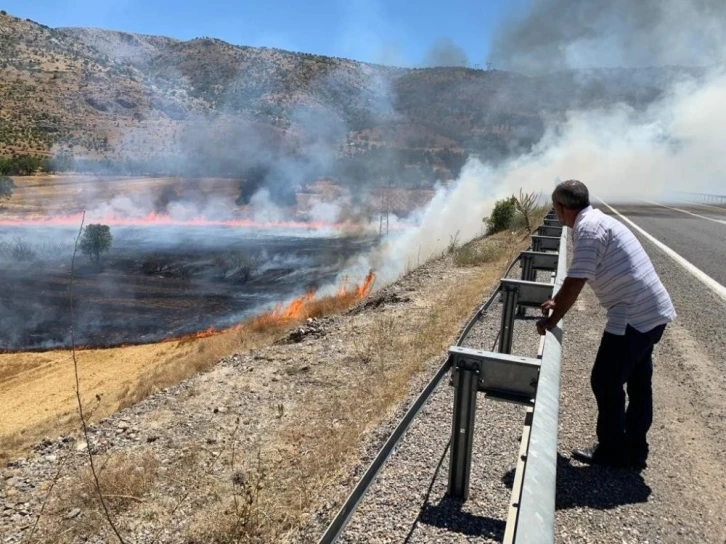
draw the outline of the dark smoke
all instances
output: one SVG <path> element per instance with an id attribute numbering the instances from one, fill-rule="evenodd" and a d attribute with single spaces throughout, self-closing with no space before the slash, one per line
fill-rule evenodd
<path id="1" fill-rule="evenodd" d="M 168 207 L 171 203 L 179 200 L 179 195 L 176 188 L 170 185 L 165 185 L 157 197 L 154 202 L 154 210 L 158 213 L 165 213 L 168 211 Z"/>
<path id="2" fill-rule="evenodd" d="M 531 8 L 500 27 L 494 37 L 489 61 L 498 69 L 511 70 L 533 75 L 562 70 L 604 67 L 663 66 L 667 65 L 704 66 L 722 62 L 726 35 L 726 2 L 721 0 L 533 0 Z"/>
<path id="3" fill-rule="evenodd" d="M 424 67 L 456 67 L 469 66 L 468 58 L 464 50 L 448 38 L 440 38 L 430 48 L 426 55 L 423 63 Z"/>

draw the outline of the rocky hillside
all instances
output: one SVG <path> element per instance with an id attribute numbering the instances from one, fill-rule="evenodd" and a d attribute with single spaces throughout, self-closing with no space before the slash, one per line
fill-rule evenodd
<path id="1" fill-rule="evenodd" d="M 683 69 L 608 70 L 531 78 L 513 73 L 456 68 L 405 69 L 273 49 L 238 46 L 207 37 L 187 41 L 86 28 L 52 28 L 5 14 L 0 14 L 0 156 L 16 153 L 67 155 L 84 158 L 135 161 L 134 168 L 151 174 L 176 168 L 199 173 L 237 174 L 287 160 L 307 178 L 346 177 L 357 180 L 392 176 L 419 185 L 457 172 L 469 152 L 494 160 L 531 147 L 543 134 L 543 114 L 559 114 L 570 108 L 615 103 L 645 104 L 659 96 L 666 82 L 687 72 Z"/>

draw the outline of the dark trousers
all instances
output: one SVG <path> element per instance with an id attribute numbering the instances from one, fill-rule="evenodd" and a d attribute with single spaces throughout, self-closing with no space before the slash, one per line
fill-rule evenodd
<path id="1" fill-rule="evenodd" d="M 644 459 L 648 456 L 648 446 L 646 436 L 653 420 L 652 377 L 653 368 L 652 355 L 654 345 L 659 342 L 665 329 L 665 325 L 661 325 L 643 334 L 629 325 L 624 336 L 604 332 L 591 375 L 591 384 L 598 405 L 597 434 L 599 445 L 605 451 L 614 455 L 621 455 L 627 452 L 633 457 Z M 626 411 L 624 386 L 627 386 L 628 404 Z"/>

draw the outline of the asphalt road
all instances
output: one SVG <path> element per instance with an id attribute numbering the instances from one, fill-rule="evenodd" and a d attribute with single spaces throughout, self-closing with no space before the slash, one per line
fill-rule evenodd
<path id="1" fill-rule="evenodd" d="M 723 360 L 726 344 L 723 325 L 726 321 L 726 303 L 636 230 L 679 314 L 656 348 L 654 377 L 655 419 L 649 438 L 651 453 L 644 473 L 583 465 L 571 459 L 571 449 L 595 444 L 596 405 L 590 386 L 591 371 L 607 316 L 591 289 L 587 287 L 564 320 L 555 508 L 555 542 L 565 544 L 658 542 L 672 544 L 687 542 L 726 542 L 726 403 L 722 393 L 726 388 Z M 350 544 L 379 543 L 493 543 L 502 541 L 523 419 L 520 407 L 479 398 L 472 456 L 469 500 L 462 504 L 446 498 L 453 391 L 451 387 L 440 386 L 399 444 L 354 516 L 341 541 Z M 725 266 L 726 225 L 659 206 L 614 206 L 618 211 L 718 281 L 726 281 L 718 266 Z M 489 351 L 498 332 L 500 313 L 494 310 L 477 323 L 463 345 Z M 537 342 L 532 313 L 515 322 L 513 354 L 531 356 Z M 701 215 L 697 207 L 686 210 Z"/>
<path id="2" fill-rule="evenodd" d="M 673 250 L 722 285 L 726 286 L 726 208 L 707 206 L 668 204 L 664 206 L 644 204 L 640 205 L 609 203 L 617 211 Z M 606 213 L 612 214 L 605 206 L 599 206 Z"/>

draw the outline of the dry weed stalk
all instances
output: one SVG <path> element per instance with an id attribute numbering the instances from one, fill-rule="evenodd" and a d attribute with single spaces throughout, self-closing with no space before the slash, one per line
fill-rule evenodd
<path id="1" fill-rule="evenodd" d="M 520 187 L 519 196 L 513 196 L 517 209 L 522 215 L 524 219 L 526 229 L 528 234 L 532 232 L 532 223 L 533 215 L 541 196 L 541 193 L 525 193 Z"/>
<path id="2" fill-rule="evenodd" d="M 75 388 L 78 410 L 82 426 L 83 435 L 86 445 L 86 449 L 93 478 L 95 490 L 98 496 L 106 518 L 111 528 L 121 544 L 126 544 L 114 522 L 111 516 L 102 492 L 97 471 L 95 466 L 91 443 L 83 407 L 80 391 L 80 383 L 77 358 L 75 346 L 74 325 L 74 293 L 73 289 L 74 279 L 74 269 L 75 259 L 80 240 L 83 230 L 83 225 L 85 218 L 85 211 L 82 212 L 80 229 L 74 245 L 71 262 L 69 286 L 70 326 L 71 348 L 74 370 Z"/>
<path id="3" fill-rule="evenodd" d="M 235 459 L 235 449 L 233 444 L 231 464 L 233 475 L 232 479 L 234 511 L 234 521 L 231 530 L 232 536 L 236 539 L 257 532 L 260 525 L 260 515 L 259 506 L 260 496 L 268 473 L 263 466 L 261 450 L 258 450 L 257 459 L 257 467 L 252 477 L 246 472 L 236 470 Z"/>

